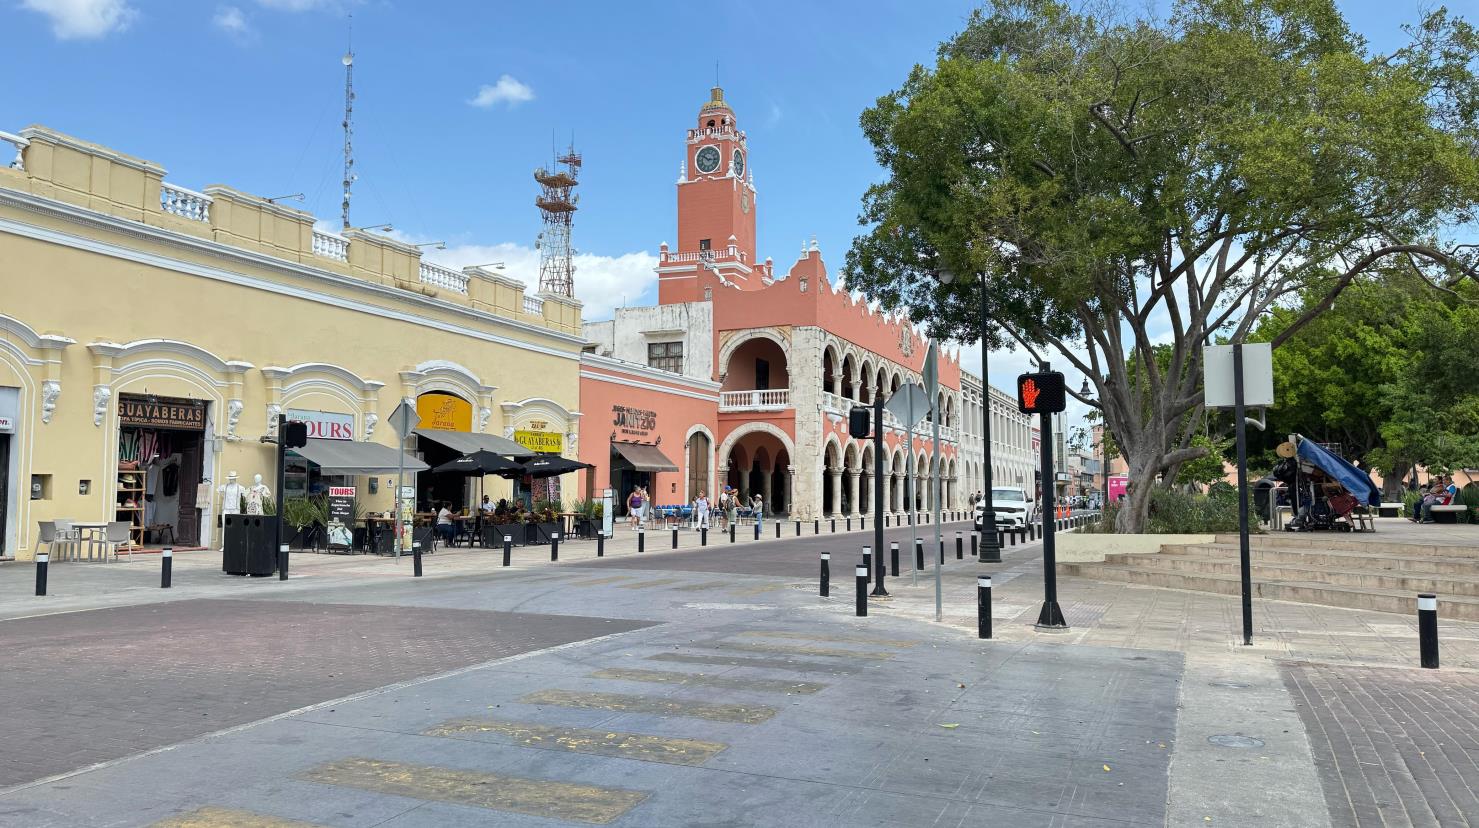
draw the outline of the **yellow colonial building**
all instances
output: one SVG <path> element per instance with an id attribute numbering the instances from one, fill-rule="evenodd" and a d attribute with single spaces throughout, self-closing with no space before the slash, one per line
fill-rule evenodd
<path id="1" fill-rule="evenodd" d="M 581 304 L 559 295 L 527 295 L 523 283 L 483 268 L 453 270 L 421 260 L 419 249 L 370 232 L 316 230 L 313 216 L 222 185 L 192 190 L 168 183 L 160 165 L 37 126 L 17 134 L 0 133 L 0 150 L 15 147 L 14 161 L 0 171 L 0 557 L 31 559 L 41 523 L 62 519 L 87 522 L 130 521 L 136 542 L 210 546 L 219 541 L 218 517 L 257 474 L 273 487 L 277 414 L 309 423 L 311 442 L 289 466 L 287 497 L 350 484 L 367 510 L 390 510 L 399 453 L 389 417 L 403 399 L 418 407 L 423 429 L 405 444 L 406 452 L 433 465 L 475 447 L 504 447 L 508 438 L 577 457 Z M 469 502 L 476 484 L 421 475 L 418 499 Z M 510 484 L 490 478 L 485 491 L 497 499 Z"/>

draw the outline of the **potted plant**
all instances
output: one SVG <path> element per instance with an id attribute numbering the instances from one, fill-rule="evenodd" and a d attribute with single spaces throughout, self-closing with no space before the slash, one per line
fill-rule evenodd
<path id="1" fill-rule="evenodd" d="M 575 523 L 575 531 L 577 535 L 588 538 L 593 537 L 602 528 L 604 515 L 604 505 L 602 501 L 581 499 L 576 501 L 572 505 L 572 511 L 576 514 Z"/>
<path id="2" fill-rule="evenodd" d="M 289 542 L 291 547 L 300 549 L 317 548 L 317 540 L 320 535 L 319 529 L 326 521 L 324 505 L 316 499 L 299 497 L 284 500 L 284 522 L 296 532 Z"/>

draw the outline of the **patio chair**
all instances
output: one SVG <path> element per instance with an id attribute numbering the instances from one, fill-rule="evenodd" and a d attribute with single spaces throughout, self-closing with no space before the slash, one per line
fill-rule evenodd
<path id="1" fill-rule="evenodd" d="M 130 521 L 111 521 L 106 524 L 100 541 L 103 547 L 102 560 L 106 562 L 111 551 L 115 561 L 118 557 L 118 548 L 128 544 L 130 549 L 129 559 L 131 563 L 132 538 L 131 531 L 132 527 Z"/>
<path id="2" fill-rule="evenodd" d="M 55 521 L 40 521 L 38 525 L 38 534 L 36 551 L 40 552 L 43 545 L 47 547 L 45 551 L 52 557 L 57 557 L 57 560 L 66 560 L 65 551 L 58 558 L 56 546 L 65 544 L 69 542 L 63 537 L 58 528 Z"/>
<path id="3" fill-rule="evenodd" d="M 61 555 L 52 554 L 53 558 L 60 561 L 75 560 L 81 560 L 81 537 L 79 531 L 74 527 L 72 519 L 57 519 L 52 522 L 55 530 L 55 546 L 61 547 Z"/>

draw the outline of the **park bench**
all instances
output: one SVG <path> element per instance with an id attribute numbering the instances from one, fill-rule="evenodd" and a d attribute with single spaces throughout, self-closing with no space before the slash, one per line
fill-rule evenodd
<path id="1" fill-rule="evenodd" d="M 1432 505 L 1429 509 L 1434 521 L 1438 523 L 1460 523 L 1460 516 L 1465 516 L 1470 507 L 1461 503 L 1446 505 Z"/>

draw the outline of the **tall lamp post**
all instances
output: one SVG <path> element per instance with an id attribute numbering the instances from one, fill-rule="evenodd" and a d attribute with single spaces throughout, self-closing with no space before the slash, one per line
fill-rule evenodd
<path id="1" fill-rule="evenodd" d="M 1102 464 L 1100 471 L 1103 483 L 1103 493 L 1099 503 L 1099 512 L 1103 510 L 1108 501 L 1108 481 L 1107 448 L 1105 444 L 1106 428 L 1101 411 L 1100 422 L 1100 436 L 1098 448 L 1094 459 Z M 1096 394 L 1085 376 L 1080 391 L 1080 396 L 1085 399 L 1092 399 Z"/>
<path id="2" fill-rule="evenodd" d="M 983 271 L 980 275 L 981 287 L 980 316 L 981 370 L 984 396 L 983 409 L 983 450 L 984 454 L 983 475 L 985 504 L 981 524 L 979 562 L 984 563 L 998 563 L 1002 560 L 993 505 L 992 440 L 991 429 L 991 382 L 989 376 L 989 347 L 987 333 L 989 323 L 986 275 Z M 949 286 L 956 281 L 956 273 L 947 269 L 939 269 L 934 272 L 934 276 L 941 285 Z"/>

